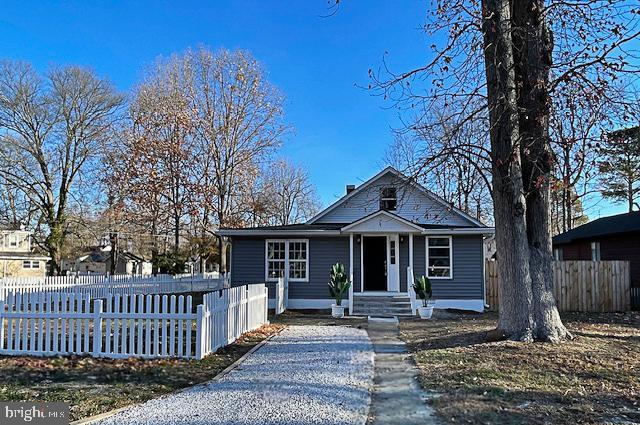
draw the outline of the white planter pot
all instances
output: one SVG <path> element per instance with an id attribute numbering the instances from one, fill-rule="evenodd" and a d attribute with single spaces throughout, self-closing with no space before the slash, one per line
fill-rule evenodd
<path id="1" fill-rule="evenodd" d="M 429 319 L 432 317 L 433 309 L 433 305 L 429 305 L 425 307 L 418 307 L 418 312 L 421 319 Z"/>
<path id="2" fill-rule="evenodd" d="M 337 318 L 343 318 L 344 316 L 344 311 L 345 307 L 343 306 L 339 306 L 335 304 L 332 304 L 332 317 Z"/>

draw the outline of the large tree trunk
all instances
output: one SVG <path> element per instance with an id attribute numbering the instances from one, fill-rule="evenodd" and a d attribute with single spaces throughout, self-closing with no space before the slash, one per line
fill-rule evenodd
<path id="1" fill-rule="evenodd" d="M 518 107 L 523 180 L 526 184 L 526 223 L 532 296 L 533 337 L 538 340 L 557 342 L 567 337 L 568 333 L 561 321 L 553 294 L 552 248 L 549 205 L 551 168 L 553 161 L 550 140 L 548 131 L 550 110 L 550 100 L 547 87 L 553 46 L 552 35 L 543 18 L 544 0 L 514 0 L 512 9 L 514 27 L 513 36 L 516 80 L 518 81 Z"/>
<path id="2" fill-rule="evenodd" d="M 494 211 L 496 230 L 496 244 L 499 255 L 498 267 L 501 278 L 501 297 L 498 330 L 508 338 L 522 340 L 531 340 L 533 326 L 531 313 L 532 294 L 529 273 L 529 252 L 527 240 L 524 197 L 520 153 L 518 148 L 519 134 L 514 63 L 512 48 L 510 2 L 506 0 L 483 0 L 483 26 L 490 125 Z"/>

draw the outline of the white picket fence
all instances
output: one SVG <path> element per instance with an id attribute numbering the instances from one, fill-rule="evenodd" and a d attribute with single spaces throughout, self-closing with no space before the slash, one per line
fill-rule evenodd
<path id="1" fill-rule="evenodd" d="M 289 290 L 288 279 L 280 277 L 277 282 L 275 286 L 275 314 L 277 315 L 281 314 L 288 309 Z"/>
<path id="2" fill-rule="evenodd" d="M 268 306 L 268 293 L 265 284 L 254 284 L 206 294 L 203 299 L 203 304 L 198 307 L 198 317 L 197 328 L 202 329 L 196 344 L 196 357 L 201 358 L 234 341 L 244 333 L 258 328 L 267 322 Z"/>
<path id="3" fill-rule="evenodd" d="M 180 295 L 108 295 L 103 299 L 92 299 L 89 294 L 82 295 L 46 292 L 10 294 L 7 300 L 0 302 L 0 354 L 49 356 L 74 354 L 114 358 L 139 357 L 149 358 L 166 357 L 194 358 L 199 359 L 232 342 L 243 333 L 254 329 L 267 322 L 267 289 L 263 283 L 226 289 L 205 295 L 205 301 L 193 312 L 192 297 Z"/>
<path id="4" fill-rule="evenodd" d="M 0 278 L 0 299 L 6 299 L 12 293 L 58 292 L 88 295 L 92 298 L 105 298 L 110 294 L 130 295 L 143 294 L 165 294 L 222 289 L 225 283 L 215 274 L 183 275 L 175 277 L 171 275 L 141 276 L 131 275 L 113 275 L 109 276 L 101 275 L 53 276 L 29 278 Z"/>

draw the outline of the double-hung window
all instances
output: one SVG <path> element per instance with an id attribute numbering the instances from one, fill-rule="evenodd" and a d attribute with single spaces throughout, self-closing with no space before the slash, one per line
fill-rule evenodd
<path id="1" fill-rule="evenodd" d="M 397 208 L 397 191 L 395 187 L 385 187 L 381 188 L 380 193 L 380 209 L 387 211 L 395 211 Z"/>
<path id="2" fill-rule="evenodd" d="M 288 281 L 308 281 L 309 265 L 308 257 L 309 253 L 308 246 L 308 240 L 266 240 L 266 264 L 265 277 L 267 281 L 275 281 L 281 277 L 288 277 Z"/>
<path id="3" fill-rule="evenodd" d="M 22 264 L 22 268 L 25 269 L 36 269 L 40 268 L 40 262 L 37 260 L 23 260 Z"/>
<path id="4" fill-rule="evenodd" d="M 450 236 L 435 236 L 426 238 L 426 253 L 427 275 L 429 278 L 442 279 L 452 279 L 452 240 Z"/>

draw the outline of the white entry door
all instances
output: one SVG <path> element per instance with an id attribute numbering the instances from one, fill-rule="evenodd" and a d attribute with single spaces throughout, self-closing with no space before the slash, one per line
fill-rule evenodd
<path id="1" fill-rule="evenodd" d="M 388 291 L 393 292 L 399 292 L 400 288 L 399 259 L 399 235 L 391 235 L 387 237 L 387 281 Z"/>

